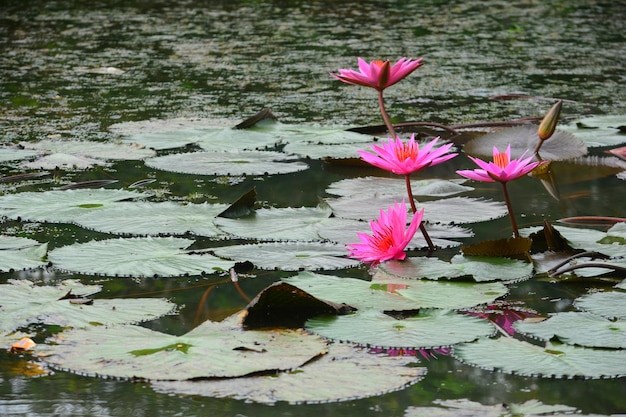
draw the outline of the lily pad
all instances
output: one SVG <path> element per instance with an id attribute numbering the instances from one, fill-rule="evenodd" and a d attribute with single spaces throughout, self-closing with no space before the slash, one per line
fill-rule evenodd
<path id="1" fill-rule="evenodd" d="M 218 323 L 207 321 L 182 336 L 169 335 L 135 325 L 99 326 L 63 332 L 62 336 L 52 339 L 53 344 L 41 349 L 47 363 L 53 367 L 82 374 L 129 379 L 160 380 L 182 380 L 213 377 L 238 377 L 260 372 L 294 369 L 323 354 L 327 345 L 321 338 L 293 330 L 259 331 L 245 331 L 229 322 Z"/>
<path id="2" fill-rule="evenodd" d="M 618 291 L 609 291 L 605 292 L 597 292 L 580 297 L 574 300 L 574 306 L 579 309 L 613 320 L 617 319 L 622 320 L 626 320 L 626 292 Z"/>
<path id="3" fill-rule="evenodd" d="M 0 271 L 3 272 L 9 271 L 30 269 L 42 267 L 46 265 L 45 257 L 47 252 L 47 243 L 41 243 L 35 240 L 26 238 L 7 236 L 0 236 Z"/>
<path id="4" fill-rule="evenodd" d="M 456 358 L 468 364 L 491 370 L 495 369 L 503 372 L 529 376 L 561 378 L 571 378 L 575 377 L 596 378 L 621 377 L 626 376 L 626 349 L 614 350 L 596 349 L 559 344 L 547 343 L 545 347 L 540 346 L 508 337 L 501 337 L 496 339 L 489 339 L 485 338 L 473 343 L 465 343 L 454 347 L 453 354 Z"/>
<path id="5" fill-rule="evenodd" d="M 561 312 L 550 316 L 547 320 L 539 322 L 534 321 L 530 322 L 516 322 L 513 327 L 521 333 L 545 340 L 550 340 L 556 336 L 561 342 L 580 346 L 621 349 L 626 348 L 626 320 L 609 320 L 600 316 L 584 312 Z"/>
<path id="6" fill-rule="evenodd" d="M 56 269 L 84 274 L 129 277 L 139 277 L 197 275 L 205 273 L 213 273 L 227 270 L 234 264 L 209 254 L 199 254 L 185 249 L 194 243 L 194 240 L 169 237 L 145 237 L 143 238 L 126 238 L 110 239 L 70 245 L 57 248 L 49 252 L 48 258 Z"/>
<path id="7" fill-rule="evenodd" d="M 547 405 L 535 400 L 530 400 L 520 404 L 503 404 L 485 405 L 464 399 L 458 400 L 435 401 L 438 407 L 409 407 L 405 412 L 404 417 L 474 417 L 478 416 L 485 417 L 525 417 L 544 416 L 563 417 L 570 416 L 577 410 L 573 407 L 561 405 Z M 581 417 L 593 417 L 588 415 L 575 414 Z"/>
<path id="8" fill-rule="evenodd" d="M 19 160 L 26 159 L 30 159 L 34 158 L 38 156 L 37 152 L 31 150 L 16 148 L 18 147 L 0 146 L 0 162 L 6 162 Z"/>
<path id="9" fill-rule="evenodd" d="M 397 319 L 376 310 L 366 309 L 347 315 L 332 317 L 321 317 L 308 320 L 304 328 L 326 338 L 338 341 L 350 342 L 365 346 L 392 348 L 433 348 L 449 346 L 462 342 L 468 342 L 494 333 L 495 328 L 488 321 L 448 310 L 430 309 L 421 310 L 417 315 L 403 319 Z"/>
<path id="10" fill-rule="evenodd" d="M 255 244 L 227 246 L 211 249 L 218 256 L 241 262 L 250 261 L 259 269 L 279 269 L 287 271 L 295 271 L 303 269 L 315 270 L 320 269 L 339 269 L 357 266 L 360 261 L 352 259 L 344 258 L 347 253 L 345 247 L 331 243 L 313 242 L 271 242 Z"/>
<path id="11" fill-rule="evenodd" d="M 94 211 L 123 200 L 137 199 L 149 196 L 149 194 L 132 191 L 109 189 L 77 189 L 73 190 L 56 190 L 41 192 L 25 192 L 0 196 L 0 214 L 13 219 L 59 223 L 70 223 L 77 217 L 89 211 Z"/>
<path id="12" fill-rule="evenodd" d="M 232 176 L 239 175 L 268 175 L 292 173 L 308 169 L 308 165 L 302 162 L 294 162 L 289 160 L 294 158 L 280 152 L 258 151 L 234 151 L 230 152 L 200 152 L 173 154 L 147 159 L 145 164 L 150 167 L 161 170 L 180 173 L 200 175 L 228 175 Z"/>
<path id="13" fill-rule="evenodd" d="M 197 381 L 156 381 L 151 386 L 158 392 L 180 395 L 199 395 L 214 398 L 229 398 L 271 405 L 281 401 L 295 404 L 326 403 L 367 398 L 402 389 L 421 380 L 427 372 L 427 368 L 414 366 L 415 359 L 410 357 L 377 355 L 370 353 L 363 349 L 343 344 L 331 344 L 326 354 L 317 360 L 290 372 L 233 379 Z"/>
<path id="14" fill-rule="evenodd" d="M 477 282 L 498 281 L 514 282 L 530 278 L 533 272 L 533 263 L 502 257 L 492 257 L 455 255 L 449 263 L 435 258 L 421 257 L 409 257 L 403 261 L 391 261 L 380 264 L 379 269 L 392 276 L 408 279 L 430 279 L 471 277 Z"/>
<path id="15" fill-rule="evenodd" d="M 511 158 L 520 158 L 525 151 L 527 156 L 531 156 L 539 140 L 536 126 L 518 126 L 501 130 L 474 139 L 465 144 L 464 149 L 466 153 L 476 157 L 485 158 L 491 158 L 493 155 L 493 150 L 494 146 L 502 152 L 510 145 L 511 147 Z M 565 160 L 575 158 L 587 154 L 587 147 L 579 138 L 568 132 L 561 130 L 556 130 L 552 136 L 542 144 L 539 153 L 544 160 Z"/>
<path id="16" fill-rule="evenodd" d="M 581 119 L 559 128 L 571 133 L 582 140 L 589 147 L 594 147 L 617 146 L 626 143 L 626 135 L 619 128 L 626 125 L 626 115 L 610 115 L 606 116 L 598 116 Z"/>
<path id="17" fill-rule="evenodd" d="M 225 210 L 229 206 L 225 204 L 181 204 L 167 201 L 158 203 L 148 202 L 126 202 L 122 204 L 108 206 L 96 211 L 79 216 L 74 219 L 75 223 L 85 228 L 107 233 L 142 236 L 151 235 L 179 235 L 187 233 L 209 237 L 217 237 L 225 235 L 214 223 L 216 216 Z"/>
<path id="18" fill-rule="evenodd" d="M 373 177 L 369 177 L 345 179 L 333 183 L 325 190 L 330 195 L 343 196 L 368 195 L 366 196 L 391 194 L 392 195 L 401 195 L 406 192 L 406 184 L 404 179 L 399 177 L 397 178 Z M 419 196 L 444 197 L 473 190 L 473 187 L 462 185 L 467 180 L 463 179 L 453 180 L 430 179 L 426 180 L 411 180 L 412 195 Z"/>
<path id="19" fill-rule="evenodd" d="M 155 156 L 154 150 L 144 148 L 136 146 L 107 142 L 64 140 L 43 140 L 35 142 L 21 142 L 20 145 L 27 149 L 34 150 L 44 154 L 62 154 L 73 155 L 79 157 L 94 158 L 98 160 L 139 160 Z"/>
<path id="20" fill-rule="evenodd" d="M 91 326 L 106 326 L 114 324 L 130 323 L 151 320 L 172 312 L 176 306 L 166 299 L 150 298 L 94 299 L 92 303 L 76 303 L 72 301 L 77 298 L 87 298 L 101 290 L 101 285 L 84 285 L 77 281 L 71 280 L 64 281 L 56 285 L 39 285 L 27 280 L 9 280 L 8 284 L 0 285 L 0 333 L 10 332 L 30 324 L 41 324 L 81 328 Z"/>

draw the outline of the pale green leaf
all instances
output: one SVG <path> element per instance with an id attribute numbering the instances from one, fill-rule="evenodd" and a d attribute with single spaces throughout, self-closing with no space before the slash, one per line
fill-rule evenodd
<path id="1" fill-rule="evenodd" d="M 571 133 L 582 140 L 588 147 L 598 147 L 615 146 L 620 145 L 626 142 L 626 136 L 618 128 L 626 125 L 626 115 L 607 115 L 605 116 L 597 116 L 580 119 L 559 128 Z"/>
<path id="2" fill-rule="evenodd" d="M 626 292 L 618 291 L 608 291 L 606 292 L 597 292 L 582 296 L 574 300 L 574 306 L 582 310 L 592 313 L 611 319 L 615 319 L 626 320 Z"/>
<path id="3" fill-rule="evenodd" d="M 399 195 L 406 194 L 406 186 L 405 179 L 400 176 L 394 178 L 378 177 L 368 177 L 344 179 L 330 184 L 326 191 L 329 194 L 339 196 L 352 196 L 363 195 L 367 196 L 378 195 Z M 420 196 L 443 197 L 473 190 L 470 186 L 460 185 L 467 181 L 464 179 L 444 180 L 438 179 L 426 179 L 424 180 L 412 180 L 411 185 L 412 191 L 414 196 Z"/>
<path id="4" fill-rule="evenodd" d="M 32 239 L 17 237 L 6 236 L 2 235 L 0 238 L 0 271 L 22 270 L 42 267 L 46 265 L 45 257 L 47 252 L 47 243 L 40 243 Z"/>

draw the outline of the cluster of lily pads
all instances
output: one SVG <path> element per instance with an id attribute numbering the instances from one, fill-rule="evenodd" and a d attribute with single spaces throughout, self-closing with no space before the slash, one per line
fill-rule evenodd
<path id="1" fill-rule="evenodd" d="M 14 278 L 0 286 L 0 341 L 9 347 L 25 336 L 38 341 L 32 351 L 45 366 L 86 375 L 150 381 L 156 391 L 234 398 L 265 403 L 334 401 L 378 395 L 419 382 L 428 369 L 414 364 L 444 353 L 476 367 L 538 377 L 620 378 L 626 376 L 626 284 L 621 278 L 626 267 L 626 222 L 618 221 L 606 231 L 548 224 L 519 230 L 533 245 L 506 257 L 486 246 L 463 247 L 448 260 L 428 255 L 378 262 L 369 280 L 331 273 L 361 266 L 360 260 L 347 257 L 346 245 L 370 228 L 368 221 L 406 195 L 405 179 L 373 176 L 343 179 L 330 185 L 318 207 L 259 207 L 252 193 L 229 203 L 171 201 L 151 189 L 149 180 L 124 188 L 112 183 L 66 184 L 50 189 L 45 170 L 79 170 L 108 165 L 113 160 L 138 160 L 153 169 L 199 176 L 261 178 L 306 170 L 311 159 L 324 159 L 328 163 L 355 159 L 358 151 L 378 143 L 377 135 L 317 126 L 283 125 L 265 111 L 233 128 L 216 125 L 204 119 L 120 124 L 110 129 L 121 137 L 119 142 L 101 143 L 48 140 L 0 149 L 2 164 L 31 172 L 5 179 L 0 214 L 6 222 L 21 222 L 21 228 L 6 227 L 0 242 L 0 271 L 59 271 L 97 277 L 170 277 L 224 275 L 238 279 L 235 264 L 250 261 L 258 270 L 292 271 L 293 275 L 266 289 L 240 313 L 219 323 L 207 321 L 180 337 L 151 330 L 138 323 L 177 313 L 177 306 L 164 299 L 99 299 L 100 287 L 71 280 L 49 284 Z M 413 236 L 406 249 L 459 248 L 465 238 L 472 237 L 471 223 L 486 222 L 508 215 L 505 203 L 458 195 L 474 191 L 465 178 L 409 180 L 412 202 L 427 213 L 423 223 L 427 234 Z M 538 313 L 506 301 L 510 284 L 536 276 L 561 275 L 607 278 L 614 284 L 610 290 L 591 293 L 575 300 L 575 310 L 540 318 Z M 490 155 L 492 147 L 508 143 L 516 158 L 538 141 L 536 126 L 518 126 L 483 135 L 463 145 L 463 152 L 477 156 Z M 570 129 L 577 135 L 558 130 L 542 147 L 542 156 L 553 161 L 583 158 L 594 143 L 577 137 L 579 131 L 610 131 L 611 145 L 622 145 L 625 138 L 614 128 Z M 24 235 L 28 225 L 67 225 L 108 235 L 52 247 Z M 528 404 L 511 406 L 510 415 L 571 411 L 568 407 Z M 283 317 L 296 311 L 302 320 L 295 326 L 259 319 L 259 315 Z M 625 180 L 626 163 L 613 155 L 604 162 Z M 43 341 L 37 332 L 41 326 L 54 326 L 53 335 Z M 19 192 L 21 187 L 34 181 L 48 189 Z M 541 250 L 534 243 L 552 235 L 556 242 Z M 612 126 L 625 122 L 621 117 L 599 123 Z M 406 415 L 427 415 L 426 410 L 416 409 Z M 552 192 L 550 177 L 541 178 Z M 580 121 L 587 128 L 598 120 Z M 462 405 L 445 403 L 453 411 Z M 420 355 L 393 354 L 420 351 Z"/>

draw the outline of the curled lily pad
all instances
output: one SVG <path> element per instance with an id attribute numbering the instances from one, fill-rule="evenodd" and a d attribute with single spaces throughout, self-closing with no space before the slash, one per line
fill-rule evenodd
<path id="1" fill-rule="evenodd" d="M 54 267 L 60 270 L 92 275 L 100 275 L 130 277 L 139 277 L 196 275 L 224 271 L 229 269 L 234 264 L 206 253 L 200 254 L 186 249 L 195 242 L 189 239 L 166 237 L 146 237 L 144 238 L 126 238 L 110 239 L 70 245 L 57 248 L 49 252 L 48 257 Z"/>
<path id="2" fill-rule="evenodd" d="M 0 271 L 24 270 L 41 267 L 46 265 L 45 257 L 47 252 L 47 243 L 41 243 L 32 239 L 8 236 L 0 236 Z"/>
<path id="3" fill-rule="evenodd" d="M 539 139 L 536 126 L 520 126 L 504 129 L 474 139 L 464 145 L 464 151 L 472 156 L 492 158 L 493 154 L 493 150 L 494 146 L 502 152 L 510 145 L 511 147 L 511 158 L 520 158 L 523 153 L 527 151 L 526 156 L 532 156 L 532 153 L 540 139 Z M 587 146 L 580 139 L 568 132 L 561 130 L 556 130 L 552 136 L 543 142 L 539 153 L 544 160 L 566 160 L 582 156 L 587 154 Z"/>
<path id="4" fill-rule="evenodd" d="M 146 197 L 150 194 L 132 191 L 109 189 L 77 189 L 75 190 L 56 190 L 41 192 L 27 192 L 0 196 L 0 214 L 15 219 L 38 221 L 71 223 L 75 218 L 89 211 L 96 210 L 120 201 Z"/>
<path id="5" fill-rule="evenodd" d="M 201 175 L 267 175 L 293 173 L 307 169 L 308 165 L 302 162 L 295 162 L 288 160 L 293 158 L 283 153 L 264 151 L 233 151 L 231 152 L 201 152 L 173 154 L 152 158 L 145 161 L 146 165 L 153 168 L 173 172 Z"/>
<path id="6" fill-rule="evenodd" d="M 99 326 L 67 331 L 51 341 L 55 343 L 39 350 L 46 354 L 45 361 L 53 367 L 83 374 L 129 379 L 164 380 L 182 380 L 212 377 L 237 377 L 259 372 L 295 369 L 326 351 L 326 343 L 320 338 L 295 330 L 257 331 L 245 331 L 229 322 L 218 323 L 207 321 L 184 335 L 178 336 L 161 333 L 135 325 Z"/>
<path id="7" fill-rule="evenodd" d="M 621 377 L 626 376 L 626 349 L 612 350 L 578 347 L 562 344 L 547 343 L 545 347 L 507 337 L 502 337 L 495 339 L 484 339 L 471 343 L 465 343 L 454 347 L 453 356 L 466 363 L 486 369 L 495 369 L 504 372 L 529 376 L 567 378 L 577 377 L 596 378 Z"/>
<path id="8" fill-rule="evenodd" d="M 453 345 L 465 341 L 470 341 L 493 334 L 495 329 L 488 321 L 466 315 L 460 314 L 450 310 L 428 309 L 420 310 L 418 314 L 404 319 L 397 319 L 381 312 L 367 308 L 351 314 L 334 317 L 322 317 L 311 319 L 306 322 L 306 329 L 330 339 L 338 341 L 350 342 L 365 346 L 393 348 L 434 348 Z"/>
<path id="9" fill-rule="evenodd" d="M 213 253 L 219 256 L 237 261 L 250 261 L 257 267 L 263 269 L 278 269 L 289 271 L 304 269 L 339 269 L 357 266 L 359 261 L 352 259 L 345 258 L 346 252 L 345 247 L 331 243 L 313 242 L 272 242 L 256 244 L 227 246 L 213 249 Z"/>
<path id="10" fill-rule="evenodd" d="M 91 212 L 74 218 L 75 223 L 85 228 L 108 233 L 142 236 L 149 235 L 179 235 L 187 233 L 210 237 L 224 236 L 224 234 L 214 223 L 215 218 L 229 206 L 225 204 L 181 204 L 167 201 L 158 203 L 148 202 L 125 202 L 118 205 L 112 205 L 104 207 L 96 212 Z"/>
<path id="11" fill-rule="evenodd" d="M 626 321 L 622 320 L 612 321 L 597 315 L 583 312 L 563 312 L 554 314 L 544 321 L 538 322 L 516 322 L 513 328 L 524 334 L 547 340 L 557 337 L 561 342 L 581 346 L 607 348 L 626 348 Z"/>
<path id="12" fill-rule="evenodd" d="M 155 298 L 94 299 L 92 303 L 76 303 L 71 300 L 85 299 L 101 290 L 101 286 L 95 285 L 84 285 L 77 281 L 70 280 L 64 281 L 56 285 L 39 285 L 27 280 L 10 280 L 8 284 L 0 285 L 0 333 L 6 333 L 34 323 L 67 327 L 85 327 L 99 325 L 104 326 L 114 324 L 139 322 L 154 319 L 164 315 L 174 310 L 175 305 L 168 300 Z"/>
<path id="13" fill-rule="evenodd" d="M 399 356 L 388 356 L 369 353 L 363 349 L 343 344 L 330 344 L 327 353 L 317 360 L 290 372 L 281 372 L 276 374 L 252 376 L 243 378 L 199 381 L 157 381 L 151 385 L 158 392 L 188 395 L 199 395 L 214 398 L 230 398 L 266 404 L 274 404 L 278 402 L 287 402 L 292 404 L 313 403 L 322 403 L 351 400 L 370 397 L 398 390 L 421 380 L 426 373 L 426 368 L 414 366 L 415 358 Z"/>

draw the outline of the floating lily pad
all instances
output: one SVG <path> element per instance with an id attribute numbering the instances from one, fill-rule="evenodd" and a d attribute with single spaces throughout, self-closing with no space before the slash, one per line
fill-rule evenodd
<path id="1" fill-rule="evenodd" d="M 83 170 L 92 168 L 95 166 L 107 166 L 111 164 L 105 161 L 107 160 L 83 156 L 64 153 L 55 153 L 51 155 L 42 156 L 32 161 L 22 163 L 20 167 L 24 169 L 40 169 L 53 170 L 57 169 L 70 170 Z"/>
<path id="2" fill-rule="evenodd" d="M 77 189 L 75 190 L 56 190 L 41 192 L 27 192 L 0 196 L 0 214 L 13 219 L 62 223 L 70 223 L 77 217 L 89 211 L 97 210 L 105 206 L 121 201 L 141 198 L 149 196 L 149 194 L 132 191 L 108 189 Z"/>
<path id="3" fill-rule="evenodd" d="M 503 404 L 485 405 L 464 399 L 458 400 L 435 401 L 438 407 L 409 407 L 405 412 L 404 417 L 474 417 L 478 416 L 485 417 L 525 417 L 544 416 L 563 417 L 570 416 L 577 410 L 573 407 L 561 405 L 547 405 L 535 400 L 530 400 L 521 404 Z M 575 414 L 581 417 L 592 417 L 594 416 Z"/>
<path id="4" fill-rule="evenodd" d="M 592 229 L 568 227 L 556 225 L 554 227 L 571 245 L 575 249 L 583 249 L 587 251 L 596 251 L 611 256 L 623 256 L 626 252 L 626 223 L 617 223 L 605 232 L 598 230 Z"/>
<path id="5" fill-rule="evenodd" d="M 63 140 L 42 140 L 35 142 L 21 142 L 20 145 L 27 149 L 38 151 L 44 154 L 56 154 L 54 153 L 73 155 L 80 157 L 94 158 L 100 160 L 139 160 L 155 156 L 154 150 L 144 148 L 137 146 L 131 146 L 124 144 L 106 142 Z"/>
<path id="6" fill-rule="evenodd" d="M 320 206 L 313 208 L 306 207 L 294 208 L 282 208 L 258 209 L 250 216 L 235 219 L 223 218 L 217 218 L 214 223 L 225 232 L 240 238 L 264 240 L 321 240 L 317 230 L 323 226 L 324 222 L 328 222 L 332 213 L 329 207 Z"/>
<path id="7" fill-rule="evenodd" d="M 559 128 L 571 133 L 582 140 L 588 147 L 594 147 L 617 146 L 626 143 L 626 136 L 620 128 L 626 125 L 626 115 L 610 115 L 606 116 L 598 116 L 581 119 Z"/>
<path id="8" fill-rule="evenodd" d="M 510 144 L 511 148 L 511 158 L 520 158 L 525 151 L 526 157 L 531 156 L 539 140 L 536 126 L 518 126 L 501 130 L 474 139 L 465 144 L 464 151 L 470 155 L 481 158 L 486 158 L 490 160 L 493 156 L 493 150 L 494 146 L 502 153 Z M 542 144 L 539 153 L 544 160 L 565 160 L 575 158 L 587 154 L 587 148 L 581 140 L 572 134 L 563 130 L 556 130 L 552 136 Z"/>
<path id="9" fill-rule="evenodd" d="M 507 337 L 501 337 L 496 339 L 482 339 L 476 342 L 462 344 L 454 347 L 453 354 L 456 358 L 471 365 L 487 369 L 528 376 L 563 378 L 581 377 L 592 378 L 626 377 L 626 349 L 614 350 L 596 349 L 559 344 L 547 343 L 545 347 L 540 346 Z"/>
<path id="10" fill-rule="evenodd" d="M 495 329 L 488 321 L 447 310 L 426 309 L 420 311 L 417 315 L 403 319 L 397 319 L 376 310 L 366 309 L 347 315 L 332 317 L 323 317 L 311 319 L 306 322 L 305 328 L 324 337 L 337 341 L 350 342 L 366 346 L 393 348 L 433 348 L 453 345 L 457 343 L 470 341 L 493 334 Z"/>
<path id="11" fill-rule="evenodd" d="M 1 146 L 0 149 L 0 162 L 6 162 L 19 160 L 26 159 L 31 159 L 37 157 L 38 153 L 34 151 L 15 147 Z"/>
<path id="12" fill-rule="evenodd" d="M 226 261 L 206 253 L 201 254 L 186 250 L 195 241 L 187 239 L 168 237 L 147 237 L 143 238 L 126 238 L 110 239 L 70 245 L 57 248 L 49 252 L 48 258 L 56 269 L 84 274 L 129 277 L 139 277 L 197 275 L 205 273 L 213 273 L 227 270 L 233 266 L 233 262 Z"/>
<path id="13" fill-rule="evenodd" d="M 528 279 L 533 273 L 533 263 L 502 257 L 491 257 L 455 255 L 449 263 L 435 258 L 421 257 L 409 257 L 403 261 L 391 261 L 380 264 L 379 269 L 392 276 L 408 279 L 430 279 L 472 277 L 476 282 L 495 281 L 517 281 Z"/>
<path id="14" fill-rule="evenodd" d="M 582 296 L 574 300 L 574 306 L 579 309 L 605 317 L 612 320 L 617 319 L 622 320 L 626 320 L 626 292 L 618 291 L 608 291 L 606 292 L 598 292 Z"/>
<path id="15" fill-rule="evenodd" d="M 416 203 L 417 210 L 425 209 L 424 221 L 435 223 L 452 224 L 461 224 L 485 221 L 503 217 L 508 213 L 504 203 L 479 198 L 453 197 L 444 199 Z M 352 196 L 329 199 L 325 199 L 337 217 L 361 220 L 370 220 L 378 217 L 380 208 L 392 206 L 396 202 L 407 198 L 405 194 L 374 196 Z"/>
<path id="16" fill-rule="evenodd" d="M 94 299 L 92 303 L 75 303 L 76 298 L 87 298 L 101 290 L 101 285 L 84 285 L 77 281 L 71 280 L 64 281 L 56 285 L 37 285 L 27 280 L 9 280 L 8 284 L 0 285 L 0 333 L 10 332 L 30 324 L 42 324 L 69 327 L 107 326 L 113 324 L 132 323 L 155 319 L 174 310 L 175 305 L 167 300 L 154 298 Z"/>
<path id="17" fill-rule="evenodd" d="M 400 177 L 396 178 L 375 177 L 371 177 L 345 179 L 333 183 L 325 190 L 329 194 L 338 196 L 373 195 L 401 195 L 406 193 L 406 186 L 405 179 Z M 465 179 L 453 180 L 429 179 L 427 180 L 412 180 L 411 185 L 412 191 L 414 196 L 420 196 L 443 197 L 473 190 L 473 187 L 462 185 L 466 181 Z"/>
<path id="18" fill-rule="evenodd" d="M 611 348 L 626 348 L 626 321 L 622 320 L 612 321 L 597 315 L 584 312 L 561 312 L 550 316 L 547 320 L 539 322 L 516 322 L 513 327 L 519 332 L 548 341 L 555 337 L 564 343 L 588 347 Z"/>
<path id="19" fill-rule="evenodd" d="M 351 143 L 325 144 L 310 142 L 299 142 L 291 142 L 284 146 L 282 150 L 289 154 L 294 154 L 302 157 L 314 159 L 322 159 L 326 158 L 333 159 L 354 159 L 358 158 L 358 151 L 368 147 L 376 142 L 371 141 L 368 143 Z"/>
<path id="20" fill-rule="evenodd" d="M 229 206 L 225 204 L 181 204 L 167 201 L 158 203 L 148 202 L 126 202 L 122 204 L 104 207 L 99 210 L 79 216 L 74 219 L 75 223 L 85 228 L 108 233 L 142 236 L 151 235 L 178 235 L 189 233 L 202 236 L 213 237 L 224 236 L 224 234 L 214 223 L 216 216 L 225 210 Z"/>
<path id="21" fill-rule="evenodd" d="M 363 349 L 341 344 L 331 344 L 326 355 L 313 362 L 289 372 L 233 379 L 198 381 L 158 381 L 151 385 L 158 392 L 181 395 L 199 395 L 214 398 L 229 398 L 273 405 L 277 402 L 287 402 L 292 404 L 337 402 L 375 396 L 402 389 L 421 380 L 426 373 L 426 368 L 414 366 L 415 358 L 399 356 L 395 357 L 369 353 Z"/>
<path id="22" fill-rule="evenodd" d="M 234 151 L 230 152 L 201 152 L 173 154 L 147 159 L 144 163 L 150 167 L 166 171 L 189 174 L 202 175 L 267 175 L 293 173 L 307 169 L 308 165 L 302 162 L 290 162 L 293 158 L 283 153 L 264 151 Z"/>
<path id="23" fill-rule="evenodd" d="M 0 236 L 0 271 L 4 272 L 8 271 L 38 268 L 46 265 L 45 257 L 47 252 L 47 243 L 41 243 L 35 240 L 26 238 L 7 236 Z"/>
<path id="24" fill-rule="evenodd" d="M 258 372 L 294 369 L 325 352 L 326 344 L 321 338 L 292 330 L 262 331 L 245 331 L 228 323 L 218 323 L 207 321 L 186 334 L 179 336 L 169 335 L 135 325 L 101 326 L 63 332 L 62 336 L 52 340 L 54 344 L 41 349 L 45 354 L 45 362 L 54 367 L 76 373 L 128 379 L 165 380 L 182 380 L 212 377 L 238 377 Z"/>
<path id="25" fill-rule="evenodd" d="M 345 258 L 347 253 L 345 247 L 331 243 L 311 242 L 271 242 L 256 244 L 227 246 L 213 249 L 213 253 L 219 256 L 237 261 L 250 261 L 257 267 L 263 269 L 278 269 L 289 271 L 304 269 L 314 270 L 319 269 L 339 269 L 357 266 L 361 262 L 357 260 Z"/>

